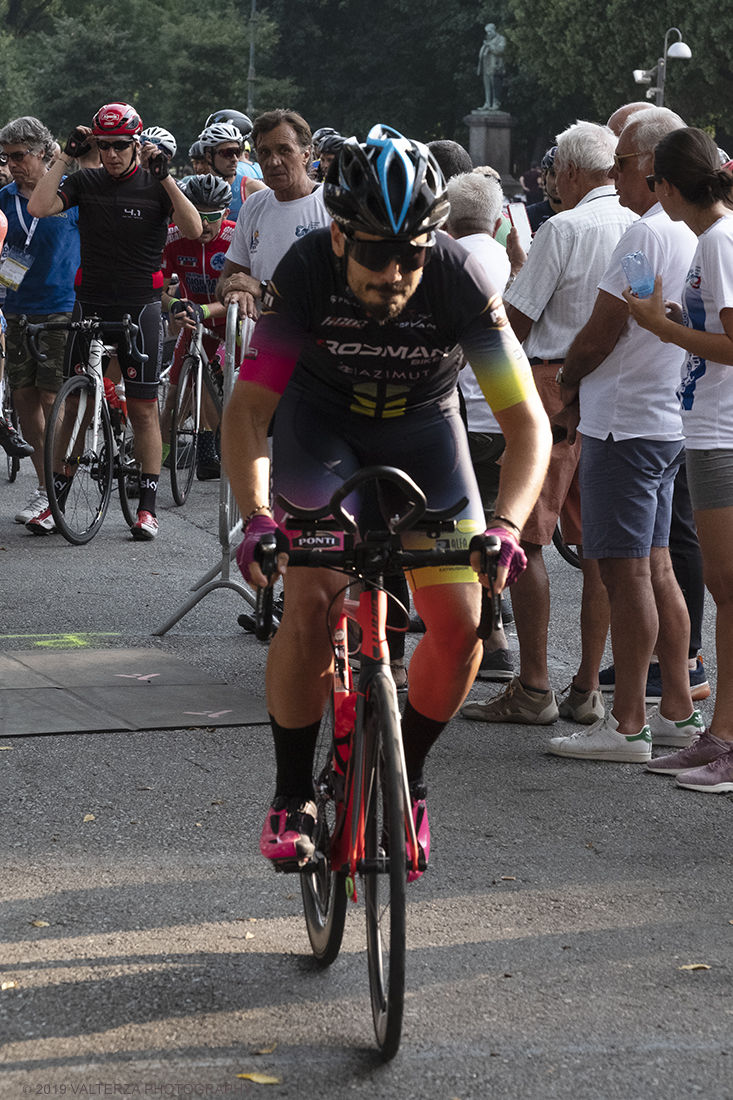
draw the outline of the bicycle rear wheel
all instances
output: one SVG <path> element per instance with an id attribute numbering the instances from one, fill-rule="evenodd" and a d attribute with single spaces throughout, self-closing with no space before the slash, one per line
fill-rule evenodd
<path id="1" fill-rule="evenodd" d="M 376 1037 L 384 1060 L 392 1059 L 399 1048 L 402 1025 L 405 978 L 406 940 L 405 896 L 406 884 L 405 803 L 405 783 L 402 765 L 400 720 L 394 684 L 388 671 L 377 675 L 370 683 L 365 704 L 364 732 L 366 764 L 364 786 L 365 816 L 365 864 L 364 885 L 367 933 L 367 950 L 372 1012 Z"/>
<path id="2" fill-rule="evenodd" d="M 101 401 L 96 446 L 93 431 L 95 382 L 85 374 L 68 379 L 58 393 L 47 424 L 44 459 L 46 482 L 50 508 L 57 528 L 70 543 L 81 545 L 91 540 L 103 522 L 110 500 L 113 477 L 113 438 L 106 401 Z M 54 473 L 63 472 L 73 479 L 60 489 Z"/>
<path id="3" fill-rule="evenodd" d="M 137 517 L 137 503 L 140 493 L 140 464 L 135 462 L 134 453 L 134 434 L 129 420 L 115 431 L 117 454 L 115 468 L 115 476 L 117 483 L 121 508 L 126 522 L 131 527 L 135 524 Z"/>
<path id="4" fill-rule="evenodd" d="M 12 400 L 11 390 L 5 381 L 3 388 L 3 415 L 6 420 L 13 428 L 18 429 L 18 418 Z M 20 458 L 6 453 L 7 473 L 7 479 L 10 484 L 15 481 L 20 468 Z"/>
<path id="5" fill-rule="evenodd" d="M 552 541 L 559 554 L 568 564 L 577 569 L 581 569 L 581 561 L 576 549 L 572 545 L 564 544 L 561 527 L 559 518 L 553 532 Z"/>
<path id="6" fill-rule="evenodd" d="M 333 703 L 332 700 L 323 721 L 318 744 L 323 745 L 327 754 L 321 773 L 315 780 L 315 799 L 318 810 L 314 838 L 318 855 L 314 870 L 301 873 L 301 889 L 306 926 L 314 956 L 321 966 L 326 967 L 337 958 L 341 945 L 347 908 L 346 873 L 332 869 L 330 858 L 330 844 L 336 823 L 337 803 L 332 764 L 333 756 Z M 324 753 L 318 752 L 315 760 L 321 760 Z"/>
<path id="7" fill-rule="evenodd" d="M 183 505 L 189 493 L 196 470 L 199 417 L 199 412 L 196 406 L 196 378 L 200 360 L 187 356 L 182 363 L 175 406 L 172 419 L 170 442 L 170 465 L 172 494 L 177 505 Z"/>

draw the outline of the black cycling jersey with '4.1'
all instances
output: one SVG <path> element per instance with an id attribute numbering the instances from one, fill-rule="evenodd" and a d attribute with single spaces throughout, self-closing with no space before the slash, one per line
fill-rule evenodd
<path id="1" fill-rule="evenodd" d="M 239 376 L 282 394 L 290 378 L 323 396 L 323 400 L 369 417 L 392 418 L 429 405 L 452 394 L 464 352 L 478 376 L 484 373 L 496 398 L 496 407 L 503 408 L 523 399 L 527 362 L 507 322 L 500 295 L 476 260 L 446 234 L 439 232 L 419 285 L 399 316 L 382 324 L 372 318 L 346 285 L 342 275 L 342 263 L 333 253 L 329 230 L 315 230 L 294 245 L 279 264 L 264 297 L 264 308 L 252 341 L 257 357 L 245 360 Z"/>
<path id="2" fill-rule="evenodd" d="M 110 304 L 119 301 L 142 303 L 160 299 L 162 284 L 161 255 L 166 239 L 172 204 L 164 187 L 151 173 L 138 166 L 132 174 L 122 179 L 115 179 L 103 168 L 81 170 L 65 178 L 58 189 L 65 207 L 78 206 L 81 253 L 81 267 L 76 280 L 77 298 L 88 303 Z"/>

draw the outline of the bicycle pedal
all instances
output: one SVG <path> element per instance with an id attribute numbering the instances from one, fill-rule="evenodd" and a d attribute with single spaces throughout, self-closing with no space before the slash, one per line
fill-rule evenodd
<path id="1" fill-rule="evenodd" d="M 292 874 L 304 872 L 312 861 L 308 860 L 301 865 L 301 862 L 293 858 L 294 859 L 288 859 L 272 860 L 271 862 L 274 868 L 277 873 Z M 315 865 L 308 871 L 316 871 Z"/>

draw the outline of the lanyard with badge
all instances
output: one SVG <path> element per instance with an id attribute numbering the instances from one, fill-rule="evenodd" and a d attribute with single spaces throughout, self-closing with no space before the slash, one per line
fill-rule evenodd
<path id="1" fill-rule="evenodd" d="M 30 228 L 26 224 L 19 196 L 15 194 L 16 213 L 19 222 L 26 235 L 25 243 L 22 249 L 12 246 L 7 246 L 0 263 L 0 284 L 6 288 L 14 291 L 18 290 L 24 278 L 34 261 L 35 257 L 30 255 L 28 250 L 38 223 L 38 218 L 33 218 Z"/>

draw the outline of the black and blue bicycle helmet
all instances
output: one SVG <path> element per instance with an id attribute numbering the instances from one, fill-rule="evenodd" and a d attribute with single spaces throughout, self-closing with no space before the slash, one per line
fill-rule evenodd
<path id="1" fill-rule="evenodd" d="M 439 166 L 425 144 L 407 138 L 388 126 L 378 124 L 370 130 L 365 143 L 359 143 L 356 138 L 347 139 L 329 171 L 324 186 L 324 200 L 330 216 L 346 232 L 359 231 L 377 236 L 409 240 L 439 227 L 448 217 L 450 206 L 445 193 L 445 182 Z"/>

